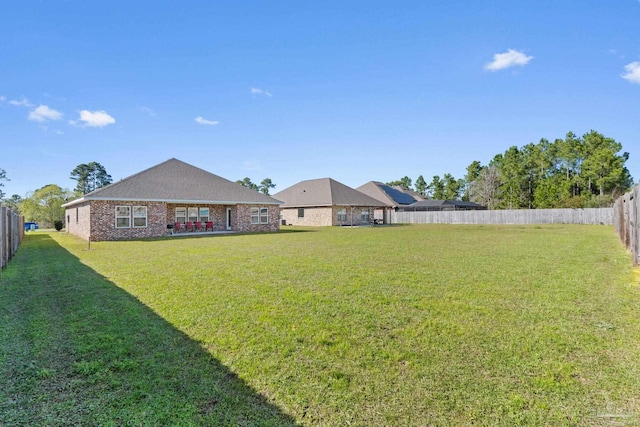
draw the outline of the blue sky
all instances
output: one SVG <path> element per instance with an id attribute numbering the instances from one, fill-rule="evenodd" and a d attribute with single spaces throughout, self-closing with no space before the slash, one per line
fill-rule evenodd
<path id="1" fill-rule="evenodd" d="M 636 182 L 640 176 L 640 0 L 445 1 L 283 1 L 261 2 L 237 1 L 22 1 L 5 2 L 0 20 L 0 165 L 12 181 L 4 182 L 4 193 L 24 195 L 51 182 L 72 190 L 76 183 L 68 177 L 77 164 L 98 161 L 117 180 L 174 157 L 234 181 L 248 176 L 256 183 L 269 176 L 276 185 L 274 193 L 302 180 L 329 177 L 355 188 L 371 180 L 385 181 L 450 173 L 461 179 L 467 166 L 476 159 L 485 164 L 511 146 L 564 137 L 569 130 L 581 136 L 593 129 L 619 141 L 630 155 L 627 165 Z"/>

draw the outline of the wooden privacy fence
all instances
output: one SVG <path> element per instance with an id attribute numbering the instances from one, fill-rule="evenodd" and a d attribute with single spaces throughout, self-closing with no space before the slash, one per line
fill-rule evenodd
<path id="1" fill-rule="evenodd" d="M 432 223 L 441 224 L 594 224 L 613 225 L 613 208 L 589 208 L 587 209 L 546 209 L 498 210 L 439 211 L 391 212 L 391 223 L 428 224 Z"/>
<path id="2" fill-rule="evenodd" d="M 629 192 L 617 199 L 614 205 L 614 226 L 622 242 L 630 251 L 632 255 L 633 265 L 636 266 L 640 264 L 640 225 L 638 221 L 640 214 L 640 186 L 636 186 Z"/>
<path id="3" fill-rule="evenodd" d="M 0 205 L 0 269 L 5 268 L 11 258 L 15 255 L 24 236 L 24 218 L 8 208 Z"/>

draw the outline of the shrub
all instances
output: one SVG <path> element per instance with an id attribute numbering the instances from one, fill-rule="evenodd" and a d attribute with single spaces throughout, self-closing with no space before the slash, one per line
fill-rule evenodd
<path id="1" fill-rule="evenodd" d="M 56 231 L 61 231 L 63 228 L 63 221 L 59 220 L 55 220 L 54 223 L 54 227 Z"/>

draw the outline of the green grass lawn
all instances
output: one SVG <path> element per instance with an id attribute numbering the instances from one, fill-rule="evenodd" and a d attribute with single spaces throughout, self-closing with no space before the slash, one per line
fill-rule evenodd
<path id="1" fill-rule="evenodd" d="M 279 233 L 118 242 L 87 243 L 63 233 L 30 233 L 0 281 L 0 425 L 271 425 L 275 426 L 578 425 L 597 426 L 640 425 L 640 288 L 630 269 L 630 259 L 609 226 L 451 226 L 435 225 L 362 228 L 285 228 Z"/>

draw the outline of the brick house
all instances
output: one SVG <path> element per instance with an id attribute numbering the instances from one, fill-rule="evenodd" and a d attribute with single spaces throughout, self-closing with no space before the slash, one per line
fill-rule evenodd
<path id="1" fill-rule="evenodd" d="M 383 203 L 356 190 L 330 178 L 303 181 L 273 195 L 274 198 L 284 202 L 280 207 L 281 218 L 287 225 L 316 226 L 359 225 L 369 225 L 373 219 L 373 211 L 377 208 L 384 208 Z"/>
<path id="2" fill-rule="evenodd" d="M 65 204 L 66 231 L 91 241 L 136 239 L 171 235 L 186 230 L 187 224 L 192 232 L 218 232 L 222 231 L 253 232 L 279 231 L 279 206 L 281 202 L 273 198 L 173 158 L 143 171 L 101 188 Z"/>

